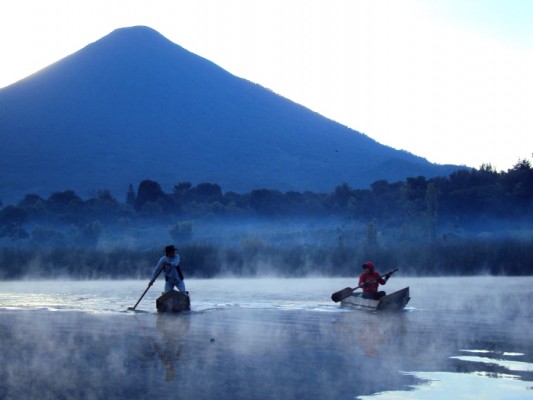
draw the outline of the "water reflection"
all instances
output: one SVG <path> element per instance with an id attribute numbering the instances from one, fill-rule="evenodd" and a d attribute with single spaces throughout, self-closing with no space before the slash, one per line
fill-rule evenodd
<path id="1" fill-rule="evenodd" d="M 378 359 L 387 358 L 399 352 L 399 346 L 405 347 L 405 336 L 408 331 L 408 318 L 407 313 L 403 312 L 393 313 L 383 313 L 372 311 L 355 311 L 350 313 L 342 314 L 338 317 L 334 325 L 337 332 L 341 332 L 347 337 L 352 337 L 351 341 L 362 351 L 364 358 Z"/>
<path id="2" fill-rule="evenodd" d="M 177 369 L 176 365 L 181 361 L 184 349 L 184 339 L 190 328 L 190 313 L 184 313 L 182 314 L 157 314 L 155 318 L 155 325 L 157 334 L 152 334 L 150 329 L 144 325 L 147 321 L 141 321 L 139 317 L 134 317 L 146 342 L 150 345 L 150 349 L 145 352 L 145 359 L 157 359 L 165 369 L 165 382 L 170 382 L 176 379 L 177 375 Z M 153 322 L 154 318 L 150 318 L 148 322 Z"/>
<path id="3" fill-rule="evenodd" d="M 419 371 L 415 372 L 403 372 L 403 374 L 414 377 L 420 382 L 407 391 L 387 391 L 368 396 L 358 396 L 358 400 L 386 400 L 451 399 L 462 399 L 481 398 L 505 400 L 523 400 L 527 398 L 533 398 L 533 373 L 533 364 L 528 362 L 509 359 L 509 357 L 522 357 L 526 355 L 522 353 L 482 350 L 461 350 L 467 354 L 484 354 L 484 357 L 468 355 L 459 355 L 450 357 L 451 360 L 455 360 L 456 371 L 452 372 L 448 371 L 426 372 Z"/>

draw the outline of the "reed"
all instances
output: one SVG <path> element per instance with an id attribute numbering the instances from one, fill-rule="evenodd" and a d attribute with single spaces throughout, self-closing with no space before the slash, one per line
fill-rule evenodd
<path id="1" fill-rule="evenodd" d="M 289 277 L 300 277 L 312 275 L 337 276 L 358 275 L 360 263 L 372 259 L 380 269 L 399 267 L 404 275 L 422 276 L 493 275 L 533 275 L 533 239 L 506 239 L 446 241 L 422 243 L 398 243 L 370 249 L 363 244 L 355 246 L 295 244 L 289 245 L 270 244 L 256 240 L 245 241 L 235 245 L 222 245 L 191 243 L 180 248 L 183 270 L 188 277 L 210 278 L 225 275 L 250 276 L 273 275 Z M 69 277 L 79 279 L 98 279 L 109 278 L 116 279 L 147 278 L 162 252 L 158 248 L 144 249 L 117 248 L 104 250 L 61 247 L 41 248 L 0 248 L 0 279 L 43 278 Z"/>

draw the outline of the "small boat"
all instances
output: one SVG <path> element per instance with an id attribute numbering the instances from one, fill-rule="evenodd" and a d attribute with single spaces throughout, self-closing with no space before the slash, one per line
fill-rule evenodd
<path id="1" fill-rule="evenodd" d="M 384 310 L 391 311 L 403 309 L 410 300 L 409 293 L 409 287 L 407 287 L 383 297 L 380 300 L 364 299 L 361 292 L 354 293 L 341 301 L 341 307 L 347 307 L 356 309 L 375 310 Z"/>
<path id="2" fill-rule="evenodd" d="M 172 290 L 171 291 L 164 293 L 158 298 L 156 300 L 156 307 L 158 312 L 163 313 L 176 313 L 184 311 L 190 311 L 190 300 L 189 296 L 184 293 L 178 291 Z"/>

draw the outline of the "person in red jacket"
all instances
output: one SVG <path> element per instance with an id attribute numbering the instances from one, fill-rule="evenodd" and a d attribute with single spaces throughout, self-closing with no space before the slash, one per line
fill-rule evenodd
<path id="1" fill-rule="evenodd" d="M 363 298 L 370 299 L 378 300 L 387 294 L 383 291 L 378 291 L 379 284 L 385 285 L 390 276 L 390 272 L 383 279 L 379 273 L 375 271 L 375 265 L 371 262 L 366 262 L 362 265 L 364 272 L 360 276 L 358 286 L 362 286 L 363 290 Z"/>

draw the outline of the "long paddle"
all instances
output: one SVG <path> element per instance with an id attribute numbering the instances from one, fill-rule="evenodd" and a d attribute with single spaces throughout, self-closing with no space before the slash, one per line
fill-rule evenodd
<path id="1" fill-rule="evenodd" d="M 369 281 L 355 288 L 352 288 L 348 287 L 340 291 L 336 292 L 332 294 L 331 299 L 335 302 L 339 302 L 352 295 L 354 291 L 365 286 L 365 285 L 369 283 L 373 283 L 377 281 L 377 279 L 375 280 Z M 399 270 L 398 268 L 380 276 L 379 278 L 383 278 L 387 275 L 391 275 L 395 272 Z"/>
<path id="2" fill-rule="evenodd" d="M 164 267 L 164 264 L 159 270 L 155 278 L 149 282 L 148 286 L 147 287 L 137 302 L 133 307 L 128 307 L 128 310 L 132 311 L 136 311 L 135 310 L 137 306 L 145 295 L 154 282 L 160 274 Z"/>

